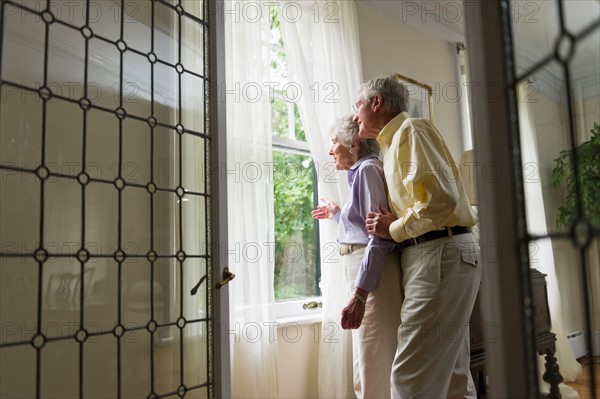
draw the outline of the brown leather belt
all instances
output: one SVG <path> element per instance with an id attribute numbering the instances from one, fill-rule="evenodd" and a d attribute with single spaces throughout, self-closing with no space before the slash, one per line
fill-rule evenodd
<path id="1" fill-rule="evenodd" d="M 470 233 L 471 231 L 470 227 L 460 226 L 456 226 L 440 230 L 431 231 L 415 238 L 411 238 L 403 241 L 397 244 L 398 248 L 403 249 L 416 245 L 420 243 L 440 238 L 456 235 Z"/>

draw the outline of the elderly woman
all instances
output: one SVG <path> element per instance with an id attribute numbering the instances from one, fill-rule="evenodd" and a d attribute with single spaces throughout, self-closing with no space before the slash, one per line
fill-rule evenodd
<path id="1" fill-rule="evenodd" d="M 349 198 L 341 210 L 336 204 L 324 198 L 322 203 L 311 215 L 318 219 L 333 219 L 339 223 L 337 239 L 339 243 L 350 296 L 347 306 L 343 309 L 341 322 L 343 329 L 353 329 L 354 386 L 357 398 L 390 398 L 390 376 L 397 340 L 397 331 L 400 324 L 400 304 L 402 300 L 399 254 L 393 241 L 370 235 L 365 228 L 367 212 L 379 212 L 381 207 L 388 207 L 382 164 L 378 159 L 379 147 L 375 140 L 365 140 L 358 137 L 359 126 L 349 116 L 340 119 L 331 129 L 332 145 L 329 153 L 333 158 L 337 170 L 348 170 L 348 180 L 350 187 Z"/>

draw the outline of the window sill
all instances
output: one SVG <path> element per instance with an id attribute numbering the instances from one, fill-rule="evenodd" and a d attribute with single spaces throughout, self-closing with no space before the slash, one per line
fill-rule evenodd
<path id="1" fill-rule="evenodd" d="M 320 312 L 318 314 L 314 314 L 302 316 L 295 317 L 277 318 L 278 328 L 282 328 L 286 326 L 291 324 L 304 325 L 308 325 L 322 322 L 322 316 Z"/>

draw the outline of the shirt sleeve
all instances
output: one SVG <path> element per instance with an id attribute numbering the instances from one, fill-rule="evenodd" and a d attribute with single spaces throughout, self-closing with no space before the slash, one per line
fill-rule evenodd
<path id="1" fill-rule="evenodd" d="M 355 286 L 370 292 L 376 289 L 387 255 L 392 252 L 396 244 L 393 241 L 374 236 L 370 236 L 363 258 L 362 262 L 355 281 Z"/>
<path id="2" fill-rule="evenodd" d="M 339 223 L 341 214 L 341 210 L 337 212 L 333 215 L 333 221 L 336 221 L 334 222 Z"/>
<path id="3" fill-rule="evenodd" d="M 459 194 L 453 176 L 447 170 L 453 163 L 451 156 L 447 152 L 440 135 L 432 128 L 423 130 L 411 128 L 409 132 L 402 132 L 405 136 L 405 140 L 400 142 L 400 147 L 397 155 L 398 168 L 401 172 L 401 178 L 394 180 L 394 184 L 402 184 L 408 197 L 407 203 L 411 204 L 404 211 L 390 226 L 390 234 L 397 243 L 412 237 L 416 237 L 433 230 L 444 229 L 443 223 L 453 212 L 456 207 Z"/>
<path id="4" fill-rule="evenodd" d="M 387 256 L 394 248 L 396 244 L 392 241 L 375 236 L 369 234 L 369 240 L 363 258 L 362 262 L 355 281 L 355 286 L 370 292 L 376 288 L 381 272 Z M 359 184 L 359 194 L 360 214 L 366 220 L 367 212 L 380 212 L 380 206 L 388 207 L 388 203 L 383 174 L 381 168 L 375 165 L 366 165 L 359 170 L 354 184 Z"/>

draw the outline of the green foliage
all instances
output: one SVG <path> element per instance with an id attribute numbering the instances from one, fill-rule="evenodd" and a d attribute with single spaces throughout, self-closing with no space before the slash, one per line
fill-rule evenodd
<path id="1" fill-rule="evenodd" d="M 275 210 L 275 218 L 279 222 L 276 227 L 276 232 L 280 232 L 283 237 L 289 237 L 294 231 L 305 231 L 313 228 L 314 222 L 310 216 L 310 212 L 314 207 L 312 192 L 313 192 L 313 163 L 311 159 L 305 156 L 274 151 L 273 155 L 274 169 L 274 180 L 275 202 L 278 205 Z M 300 217 L 307 214 L 308 218 Z"/>
<path id="2" fill-rule="evenodd" d="M 600 226 L 600 124 L 594 123 L 591 139 L 579 145 L 575 149 L 577 157 L 577 169 L 579 176 L 579 185 L 583 216 L 587 218 L 596 226 Z M 577 208 L 577 195 L 576 184 L 573 167 L 574 163 L 572 150 L 564 150 L 559 153 L 559 157 L 554 160 L 555 166 L 552 172 L 552 182 L 554 187 L 559 187 L 563 181 L 566 182 L 567 193 L 563 203 L 559 208 L 556 223 L 558 227 L 564 226 L 569 227 L 580 217 Z"/>
<path id="3" fill-rule="evenodd" d="M 294 108 L 295 132 L 295 136 L 297 140 L 304 141 L 306 141 L 305 133 L 302 125 L 301 120 L 299 113 L 299 109 L 297 105 L 295 103 Z"/>
<path id="4" fill-rule="evenodd" d="M 283 100 L 275 98 L 271 105 L 272 129 L 275 135 L 279 137 L 289 137 L 288 128 L 288 106 L 290 105 L 294 107 L 294 132 L 295 136 L 294 139 L 301 141 L 306 141 L 305 133 L 302 125 L 298 107 L 294 104 L 290 104 Z"/>
<path id="5" fill-rule="evenodd" d="M 298 297 L 313 296 L 316 292 L 315 270 L 316 272 L 315 249 L 316 227 L 310 213 L 314 209 L 313 188 L 313 175 L 314 165 L 312 160 L 306 156 L 274 151 L 273 156 L 274 167 L 273 171 L 275 204 L 274 208 L 275 216 L 275 293 L 276 299 L 287 299 Z"/>
<path id="6" fill-rule="evenodd" d="M 285 102 L 281 100 L 276 98 L 271 104 L 271 111 L 272 129 L 275 136 L 282 137 L 288 137 L 288 127 L 287 106 Z"/>

